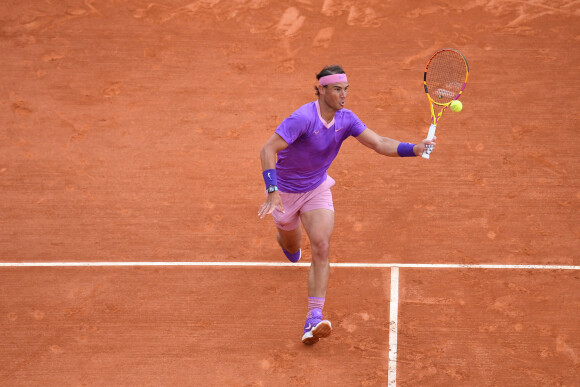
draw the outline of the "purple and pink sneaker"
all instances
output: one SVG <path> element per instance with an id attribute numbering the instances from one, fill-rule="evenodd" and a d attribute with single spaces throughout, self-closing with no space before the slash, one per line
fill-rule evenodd
<path id="1" fill-rule="evenodd" d="M 329 336 L 332 331 L 332 327 L 330 321 L 326 320 L 323 320 L 322 311 L 319 309 L 313 309 L 311 313 L 311 317 L 307 318 L 304 329 L 304 332 L 302 338 L 302 343 L 310 345 L 317 343 L 320 338 L 325 338 Z"/>

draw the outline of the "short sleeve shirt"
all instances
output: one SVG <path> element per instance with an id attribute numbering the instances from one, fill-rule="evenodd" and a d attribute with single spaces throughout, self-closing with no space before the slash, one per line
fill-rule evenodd
<path id="1" fill-rule="evenodd" d="M 357 137 L 367 128 L 354 113 L 347 109 L 338 110 L 335 114 L 333 121 L 326 123 L 321 116 L 318 101 L 314 101 L 300 107 L 280 124 L 275 131 L 290 145 L 277 154 L 278 158 L 276 168 L 279 188 L 281 192 L 300 193 L 311 191 L 323 183 L 327 176 L 327 171 L 333 161 L 336 157 L 344 140 L 351 136 Z"/>

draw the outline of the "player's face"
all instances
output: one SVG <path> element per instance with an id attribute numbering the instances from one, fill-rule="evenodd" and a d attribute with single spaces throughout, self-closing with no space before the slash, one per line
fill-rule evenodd
<path id="1" fill-rule="evenodd" d="M 334 83 L 320 89 L 320 94 L 326 105 L 335 110 L 340 110 L 344 108 L 347 92 L 349 87 L 348 83 Z"/>

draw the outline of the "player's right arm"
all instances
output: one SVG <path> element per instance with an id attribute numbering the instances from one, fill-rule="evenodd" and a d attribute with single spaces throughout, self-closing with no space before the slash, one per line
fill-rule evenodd
<path id="1" fill-rule="evenodd" d="M 262 148 L 260 152 L 261 163 L 263 172 L 269 169 L 275 169 L 277 157 L 277 153 L 288 147 L 288 143 L 279 135 L 274 133 Z M 280 207 L 280 211 L 284 212 L 281 198 L 278 191 L 273 192 L 268 194 L 266 202 L 260 207 L 258 214 L 260 218 L 264 218 L 264 216 L 273 212 L 276 207 Z"/>

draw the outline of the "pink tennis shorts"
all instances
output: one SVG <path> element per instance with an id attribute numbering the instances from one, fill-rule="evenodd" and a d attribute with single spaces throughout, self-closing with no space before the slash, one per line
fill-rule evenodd
<path id="1" fill-rule="evenodd" d="M 272 214 L 275 223 L 277 227 L 283 230 L 290 231 L 296 229 L 300 223 L 300 215 L 305 212 L 318 209 L 326 209 L 334 211 L 332 196 L 330 188 L 335 185 L 335 180 L 327 175 L 327 179 L 318 187 L 311 191 L 303 193 L 288 193 L 280 192 L 280 194 L 285 213 L 283 213 L 277 207 Z"/>

